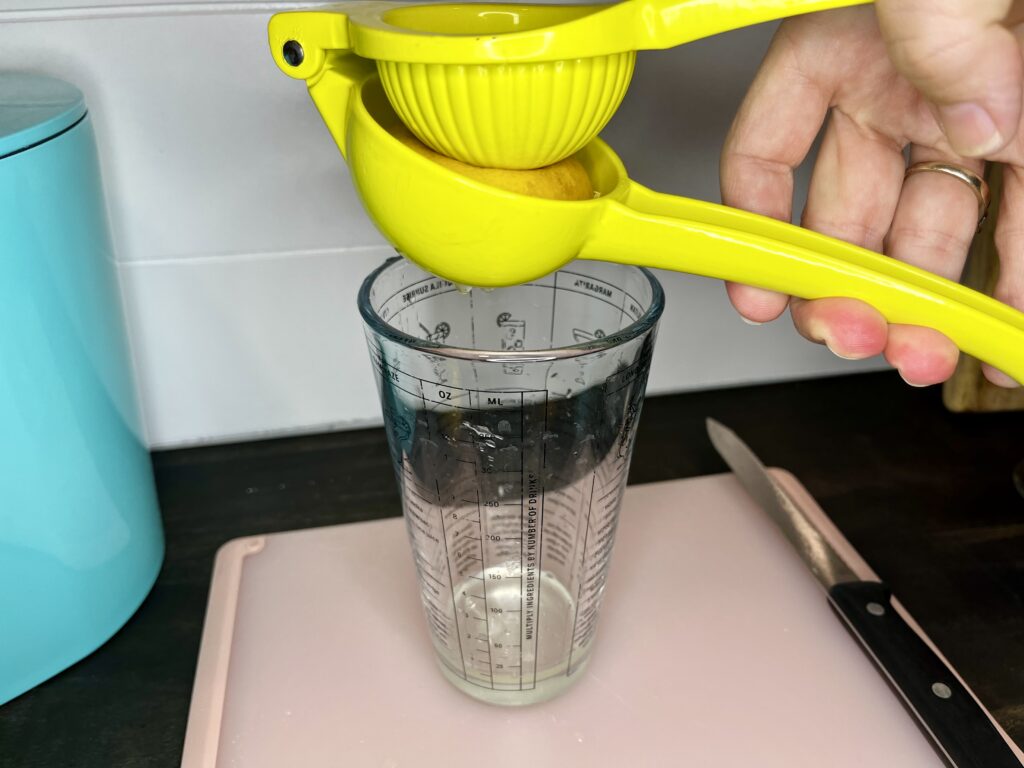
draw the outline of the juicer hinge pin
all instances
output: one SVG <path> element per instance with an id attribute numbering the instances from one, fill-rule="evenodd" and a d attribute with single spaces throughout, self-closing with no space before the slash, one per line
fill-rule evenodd
<path id="1" fill-rule="evenodd" d="M 284 59 L 290 66 L 295 67 L 301 65 L 305 57 L 304 51 L 300 43 L 294 40 L 287 40 L 282 47 L 282 54 Z"/>

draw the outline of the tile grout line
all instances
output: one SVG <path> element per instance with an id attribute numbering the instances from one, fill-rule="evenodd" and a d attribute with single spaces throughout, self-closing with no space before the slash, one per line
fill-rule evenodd
<path id="1" fill-rule="evenodd" d="M 394 249 L 385 243 L 380 245 L 348 246 L 333 248 L 318 248 L 289 251 L 242 252 L 171 256 L 152 259 L 117 259 L 116 263 L 119 269 L 133 269 L 143 267 L 149 267 L 268 261 L 283 259 L 295 260 L 331 256 L 358 255 L 374 255 L 378 253 L 384 256 L 394 254 Z"/>
<path id="2" fill-rule="evenodd" d="M 330 3 L 316 0 L 306 3 L 295 0 L 267 0 L 263 2 L 196 2 L 129 4 L 122 3 L 106 5 L 59 7 L 0 11 L 0 23 L 90 20 L 121 18 L 199 15 L 229 15 L 262 14 L 268 12 L 326 6 Z"/>

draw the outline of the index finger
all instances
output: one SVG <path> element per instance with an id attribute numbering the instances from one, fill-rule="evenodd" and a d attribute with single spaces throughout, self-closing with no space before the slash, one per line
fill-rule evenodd
<path id="1" fill-rule="evenodd" d="M 721 198 L 724 204 L 786 221 L 792 218 L 793 172 L 805 159 L 828 112 L 831 90 L 805 72 L 800 65 L 801 47 L 810 36 L 800 33 L 805 20 L 784 23 L 774 37 L 760 68 L 735 118 L 724 145 L 720 163 Z M 742 285 L 728 284 L 729 298 L 741 315 L 754 322 L 765 322 L 774 319 L 785 310 L 789 298 L 782 294 Z"/>

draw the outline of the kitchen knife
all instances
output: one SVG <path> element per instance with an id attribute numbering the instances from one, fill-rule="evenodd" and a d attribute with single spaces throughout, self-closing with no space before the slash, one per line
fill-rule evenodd
<path id="1" fill-rule="evenodd" d="M 770 475 L 755 454 L 734 432 L 711 418 L 706 421 L 711 442 L 753 499 L 763 508 L 826 590 L 830 604 L 896 690 L 945 758 L 956 768 L 1018 768 L 1022 765 L 983 709 L 950 670 L 892 606 L 890 589 L 882 582 L 862 580 L 788 494 Z"/>

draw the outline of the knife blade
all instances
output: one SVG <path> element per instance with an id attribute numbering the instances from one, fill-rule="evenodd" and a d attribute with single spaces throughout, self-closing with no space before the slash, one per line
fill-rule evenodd
<path id="1" fill-rule="evenodd" d="M 890 587 L 879 581 L 862 580 L 782 486 L 777 483 L 751 449 L 734 432 L 713 419 L 707 419 L 707 429 L 711 442 L 752 498 L 765 511 L 827 592 L 829 603 L 864 650 L 897 691 L 932 742 L 954 768 L 1018 768 L 1022 765 L 984 710 L 943 661 L 904 620 L 892 604 Z"/>

